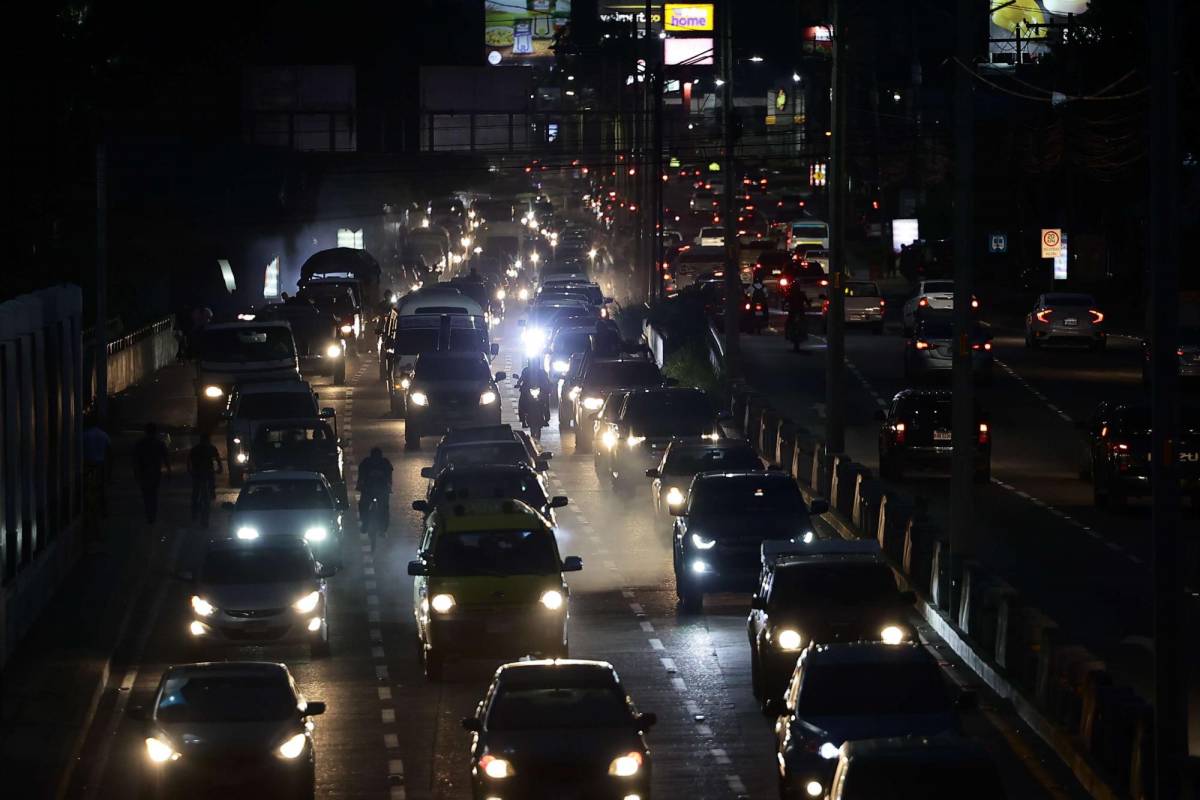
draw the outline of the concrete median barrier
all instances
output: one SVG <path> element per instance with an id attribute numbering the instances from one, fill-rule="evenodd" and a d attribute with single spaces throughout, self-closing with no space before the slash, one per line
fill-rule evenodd
<path id="1" fill-rule="evenodd" d="M 796 435 L 791 468 L 792 475 L 800 484 L 806 487 L 812 488 L 813 463 L 816 453 L 820 445 L 817 439 L 809 435 L 806 429 L 798 428 Z"/>
<path id="2" fill-rule="evenodd" d="M 929 593 L 932 603 L 953 619 L 955 616 L 953 606 L 953 585 L 955 578 L 949 540 L 944 533 L 940 532 L 933 541 L 930 556 L 930 564 Z"/>
<path id="3" fill-rule="evenodd" d="M 933 543 L 939 532 L 923 521 L 912 517 L 905 528 L 902 564 L 902 568 L 916 592 L 929 596 L 931 583 Z"/>
<path id="4" fill-rule="evenodd" d="M 878 514 L 884 491 L 883 483 L 872 477 L 869 471 L 864 468 L 856 477 L 854 497 L 852 507 L 851 522 L 859 530 L 868 534 L 877 530 L 877 524 Z"/>
<path id="5" fill-rule="evenodd" d="M 1032 696 L 1036 687 L 1039 663 L 1039 653 L 1044 641 L 1043 633 L 1047 628 L 1056 627 L 1056 623 L 1040 611 L 1019 602 L 1009 606 L 1009 615 L 1007 620 L 1005 649 L 1006 655 L 1006 670 L 1010 679 L 1018 688 Z"/>
<path id="6" fill-rule="evenodd" d="M 797 427 L 793 420 L 785 417 L 780 419 L 773 462 L 781 468 L 791 472 L 796 441 L 796 433 Z"/>
<path id="7" fill-rule="evenodd" d="M 1083 683 L 1081 702 L 1081 712 L 1077 733 L 1086 752 L 1091 753 L 1096 752 L 1097 746 L 1096 733 L 1099 704 L 1098 697 L 1101 692 L 1111 691 L 1113 684 L 1113 678 L 1107 671 L 1102 669 L 1086 673 Z"/>
<path id="8" fill-rule="evenodd" d="M 904 536 L 907 525 L 914 515 L 915 508 L 909 496 L 889 491 L 881 497 L 876 526 L 876 537 L 885 554 L 897 564 L 902 563 L 904 551 Z"/>
<path id="9" fill-rule="evenodd" d="M 777 445 L 779 414 L 767 405 L 763 410 L 760 420 L 757 448 L 762 457 L 769 461 L 773 460 Z"/>

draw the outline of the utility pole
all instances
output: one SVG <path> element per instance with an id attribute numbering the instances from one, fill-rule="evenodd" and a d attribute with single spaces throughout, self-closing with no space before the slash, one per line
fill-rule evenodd
<path id="1" fill-rule="evenodd" d="M 1154 764 L 1155 798 L 1184 797 L 1183 773 L 1187 755 L 1188 697 L 1183 659 L 1182 564 L 1178 539 L 1182 530 L 1176 467 L 1176 440 L 1179 417 L 1177 366 L 1179 284 L 1178 261 L 1178 173 L 1179 169 L 1176 71 L 1178 67 L 1177 8 L 1175 0 L 1161 0 L 1147 4 L 1150 60 L 1150 100 L 1149 145 L 1150 190 L 1147 226 L 1148 271 L 1150 284 L 1151 404 L 1151 466 L 1155 681 Z"/>
<path id="2" fill-rule="evenodd" d="M 743 294 L 740 273 L 733 202 L 735 176 L 733 79 L 732 58 L 732 15 L 734 0 L 724 0 L 720 7 L 720 32 L 723 120 L 723 170 L 724 182 L 722 212 L 724 223 L 725 269 L 725 350 L 726 374 L 731 382 L 741 378 L 740 351 L 740 326 Z"/>
<path id="3" fill-rule="evenodd" d="M 108 249 L 107 236 L 108 214 L 107 163 L 105 144 L 97 144 L 95 159 L 96 191 L 96 317 L 94 329 L 94 363 L 95 385 L 94 412 L 100 424 L 106 422 L 108 411 L 107 384 L 107 324 L 108 312 L 107 271 Z"/>
<path id="4" fill-rule="evenodd" d="M 847 104 L 846 37 L 841 11 L 842 0 L 832 0 L 833 47 L 831 76 L 832 90 L 830 164 L 827 179 L 830 219 L 829 307 L 827 317 L 826 434 L 826 451 L 840 454 L 845 448 L 845 343 L 844 301 L 846 200 L 848 181 L 846 165 Z"/>
<path id="5" fill-rule="evenodd" d="M 953 313 L 954 348 L 952 367 L 952 431 L 950 548 L 953 561 L 960 564 L 974 553 L 973 528 L 973 505 L 976 441 L 980 434 L 975 414 L 975 390 L 972 373 L 971 335 L 973 286 L 972 203 L 974 138 L 972 68 L 975 58 L 975 13 L 971 3 L 958 3 L 956 7 L 956 66 L 953 85 L 954 188 L 953 244 L 954 262 L 954 300 Z"/>
<path id="6" fill-rule="evenodd" d="M 662 119 L 663 114 L 664 70 L 660 41 L 653 36 L 651 21 L 654 5 L 651 0 L 647 0 L 645 33 L 647 44 L 647 79 L 653 76 L 652 120 L 653 144 L 650 173 L 654 228 L 652 236 L 650 282 L 649 294 L 652 301 L 661 300 L 663 248 L 663 190 L 662 171 L 663 132 Z"/>

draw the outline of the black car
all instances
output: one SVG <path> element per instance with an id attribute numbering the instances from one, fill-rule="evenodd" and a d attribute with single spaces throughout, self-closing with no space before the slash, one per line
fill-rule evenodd
<path id="1" fill-rule="evenodd" d="M 973 800 L 1005 800 L 1004 784 L 996 765 L 981 744 L 964 738 L 908 736 L 850 742 L 842 747 L 832 784 L 830 800 L 876 800 L 881 797 L 896 798 L 921 798 L 925 800 L 946 800 L 969 797 Z"/>
<path id="2" fill-rule="evenodd" d="M 1138 403 L 1127 404 L 1106 402 L 1100 404 L 1090 420 L 1080 425 L 1085 434 L 1080 475 L 1093 481 L 1094 504 L 1099 507 L 1121 507 L 1131 497 L 1148 495 L 1151 490 L 1151 412 L 1146 405 Z M 1184 406 L 1180 412 L 1181 423 L 1178 438 L 1173 448 L 1177 455 L 1176 468 L 1182 493 L 1191 495 L 1193 506 L 1200 507 L 1200 407 Z"/>
<path id="3" fill-rule="evenodd" d="M 335 386 L 344 384 L 346 376 L 346 338 L 339 329 L 340 322 L 333 314 L 307 302 L 298 301 L 268 305 L 256 312 L 256 319 L 285 321 L 290 325 L 302 376 L 316 374 L 330 377 Z"/>
<path id="4" fill-rule="evenodd" d="M 289 420 L 267 421 L 261 424 L 249 449 L 247 468 L 252 472 L 267 470 L 298 470 L 319 472 L 325 476 L 342 504 L 347 503 L 347 492 L 343 470 L 344 454 L 336 431 L 322 419 L 308 420 Z"/>
<path id="5" fill-rule="evenodd" d="M 877 412 L 876 418 L 881 422 L 878 437 L 879 469 L 881 476 L 899 481 L 910 466 L 948 466 L 952 455 L 952 392 L 945 390 L 921 390 L 907 389 L 896 393 L 887 409 Z M 981 409 L 976 405 L 974 428 L 974 481 L 987 484 L 991 476 L 991 426 Z"/>
<path id="6" fill-rule="evenodd" d="M 152 795 L 161 798 L 229 796 L 230 791 L 249 791 L 256 797 L 312 798 L 314 790 L 315 759 L 311 718 L 325 712 L 325 703 L 307 701 L 297 690 L 285 664 L 237 661 L 173 665 L 164 672 L 149 709 L 134 708 L 131 715 L 145 722 L 145 748 Z"/>
<path id="7" fill-rule="evenodd" d="M 694 476 L 703 472 L 755 471 L 763 468 L 763 461 L 748 442 L 742 439 L 716 439 L 696 437 L 675 440 L 668 445 L 658 466 L 646 470 L 646 476 L 653 479 L 651 490 L 656 512 L 667 514 L 671 508 L 683 507 L 688 499 L 686 494 Z"/>
<path id="8" fill-rule="evenodd" d="M 612 665 L 601 661 L 543 660 L 510 663 L 499 667 L 474 716 L 463 720 L 463 727 L 471 733 L 470 766 L 473 800 L 493 797 L 556 800 L 566 797 L 582 800 L 619 800 L 633 796 L 646 800 L 651 798 L 651 758 L 643 733 L 657 721 L 654 714 L 637 712 Z"/>
<path id="9" fill-rule="evenodd" d="M 560 428 L 574 427 L 576 431 L 576 448 L 578 452 L 591 452 L 593 442 L 593 423 L 608 394 L 618 389 L 663 386 L 664 379 L 657 365 L 649 359 L 637 357 L 625 358 L 596 358 L 586 359 L 576 380 L 569 388 L 565 387 L 565 402 L 560 403 L 558 412 Z"/>
<path id="10" fill-rule="evenodd" d="M 566 496 L 549 496 L 544 481 L 536 470 L 525 464 L 500 465 L 490 464 L 464 467 L 451 466 L 443 470 L 433 481 L 428 491 L 426 500 L 414 500 L 411 507 L 426 514 L 440 504 L 483 499 L 518 499 L 544 515 L 554 524 L 555 520 L 553 509 L 564 507 L 569 503 Z"/>
<path id="11" fill-rule="evenodd" d="M 762 547 L 762 573 L 746 624 L 751 648 L 751 671 L 754 696 L 761 703 L 780 699 L 803 648 L 815 643 L 883 641 L 894 644 L 913 639 L 913 631 L 905 620 L 906 610 L 915 602 L 915 594 L 898 590 L 894 573 L 884 559 L 878 543 L 872 540 L 844 541 L 839 539 L 805 543 L 765 542 Z"/>
<path id="12" fill-rule="evenodd" d="M 811 541 L 815 536 L 810 515 L 824 513 L 829 505 L 821 499 L 806 504 L 794 479 L 783 472 L 731 472 L 727 473 L 701 473 L 691 482 L 687 507 L 672 510 L 676 517 L 673 529 L 673 559 L 677 593 L 682 609 L 693 613 L 702 610 L 703 594 L 724 591 L 753 592 L 760 572 L 761 546 L 764 541 Z"/>
<path id="13" fill-rule="evenodd" d="M 419 355 L 405 398 L 406 414 L 405 443 L 408 448 L 419 448 L 421 436 L 440 434 L 453 427 L 476 425 L 499 424 L 501 416 L 500 392 L 497 384 L 508 377 L 503 371 L 492 375 L 486 356 L 480 353 L 451 352 L 427 352 Z"/>

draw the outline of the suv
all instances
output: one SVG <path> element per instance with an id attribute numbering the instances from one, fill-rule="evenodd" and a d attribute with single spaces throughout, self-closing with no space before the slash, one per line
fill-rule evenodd
<path id="1" fill-rule="evenodd" d="M 596 358 L 585 362 L 575 384 L 566 390 L 565 401 L 559 407 L 560 427 L 564 427 L 562 418 L 565 412 L 568 424 L 576 428 L 576 451 L 585 453 L 591 451 L 593 440 L 593 422 L 609 393 L 622 388 L 638 388 L 664 385 L 664 379 L 657 365 L 652 361 L 645 358 Z"/>
<path id="2" fill-rule="evenodd" d="M 518 499 L 466 501 L 434 509 L 427 517 L 416 560 L 409 562 L 408 574 L 415 577 L 413 593 L 417 633 L 427 679 L 440 681 L 447 656 L 521 655 L 532 650 L 557 659 L 568 657 L 569 591 L 562 574 L 583 569 L 579 557 L 560 558 L 553 528 L 546 518 Z"/>
<path id="3" fill-rule="evenodd" d="M 799 652 L 808 644 L 854 641 L 882 641 L 893 644 L 913 640 L 913 630 L 904 620 L 906 610 L 916 601 L 913 592 L 901 592 L 877 542 L 869 540 L 845 541 L 839 539 L 806 543 L 763 542 L 761 553 L 762 572 L 746 623 L 751 650 L 751 673 L 754 696 L 761 703 L 780 698 L 793 672 Z"/>
<path id="4" fill-rule="evenodd" d="M 408 448 L 419 449 L 421 436 L 440 434 L 453 426 L 499 424 L 501 417 L 500 389 L 497 384 L 507 377 L 503 371 L 492 376 L 486 355 L 475 352 L 426 352 L 419 356 L 411 381 L 405 392 L 406 419 L 405 442 Z"/>
<path id="5" fill-rule="evenodd" d="M 1100 404 L 1090 420 L 1080 426 L 1085 433 L 1080 473 L 1082 478 L 1090 478 L 1093 484 L 1094 504 L 1098 507 L 1120 507 L 1132 496 L 1147 496 L 1151 490 L 1151 412 L 1146 405 L 1138 403 L 1127 404 L 1106 402 Z M 1200 507 L 1200 407 L 1185 405 L 1180 410 L 1180 428 L 1173 448 L 1177 455 L 1176 472 L 1182 493 L 1191 495 L 1193 507 Z"/>
<path id="6" fill-rule="evenodd" d="M 249 468 L 251 448 L 260 427 L 268 421 L 277 422 L 281 420 L 311 421 L 319 419 L 334 419 L 335 413 L 332 408 L 318 409 L 318 396 L 306 381 L 295 380 L 240 384 L 232 390 L 224 417 L 228 422 L 226 432 L 226 448 L 230 486 L 239 485 Z"/>
<path id="7" fill-rule="evenodd" d="M 894 480 L 901 480 L 908 465 L 948 465 L 952 456 L 952 396 L 950 391 L 905 389 L 896 394 L 888 408 L 877 412 L 875 418 L 881 422 L 878 437 L 879 471 L 881 476 Z M 975 433 L 974 478 L 977 483 L 988 483 L 991 476 L 990 462 L 992 443 L 990 426 L 980 408 L 975 406 Z"/>
<path id="8" fill-rule="evenodd" d="M 723 437 L 719 421 L 724 414 L 718 411 L 710 395 L 702 389 L 679 387 L 632 390 L 627 396 L 614 421 L 597 430 L 600 440 L 597 458 L 602 481 L 611 485 L 614 490 L 628 492 L 645 483 L 646 470 L 660 463 L 664 452 L 673 439 L 684 437 L 703 437 L 714 442 Z"/>
<path id="9" fill-rule="evenodd" d="M 196 376 L 194 381 L 197 407 L 197 429 L 210 430 L 220 418 L 235 384 L 269 380 L 275 381 L 298 380 L 300 376 L 295 341 L 289 324 L 284 321 L 253 322 L 243 321 L 207 325 L 189 345 L 189 354 L 195 361 Z"/>
<path id="10" fill-rule="evenodd" d="M 346 377 L 346 337 L 341 334 L 338 320 L 332 315 L 307 302 L 272 303 L 258 311 L 255 319 L 265 321 L 274 320 L 287 322 L 291 329 L 296 348 L 301 375 L 315 374 L 329 377 L 335 385 L 344 385 Z"/>

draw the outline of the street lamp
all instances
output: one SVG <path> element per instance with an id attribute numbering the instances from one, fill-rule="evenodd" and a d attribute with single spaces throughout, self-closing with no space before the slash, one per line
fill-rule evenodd
<path id="1" fill-rule="evenodd" d="M 793 82 L 798 83 L 801 81 L 801 77 L 798 73 L 794 71 L 792 75 L 792 78 Z"/>
<path id="2" fill-rule="evenodd" d="M 749 61 L 756 63 L 760 63 L 764 61 L 762 57 L 757 55 L 753 55 L 749 57 Z"/>

